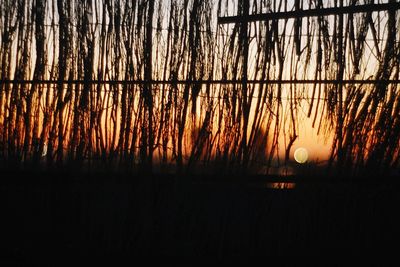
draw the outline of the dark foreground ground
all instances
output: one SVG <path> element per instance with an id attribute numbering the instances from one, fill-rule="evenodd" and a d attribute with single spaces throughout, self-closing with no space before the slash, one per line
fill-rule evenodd
<path id="1" fill-rule="evenodd" d="M 174 176 L 142 177 L 138 178 L 115 175 L 34 174 L 1 173 L 0 189 L 1 221 L 0 235 L 1 265 L 27 265 L 32 264 L 57 266 L 62 265 L 74 266 L 81 263 L 94 264 L 108 262 L 110 266 L 127 261 L 135 264 L 141 261 L 165 263 L 245 263 L 260 261 L 277 265 L 304 262 L 313 262 L 319 266 L 336 265 L 349 265 L 352 260 L 358 265 L 385 265 L 382 261 L 397 257 L 399 247 L 400 205 L 399 183 L 394 180 L 382 182 L 379 177 L 374 181 L 310 181 L 298 182 L 293 190 L 267 188 L 262 180 L 247 182 L 243 178 L 232 182 L 205 182 L 184 180 L 178 185 Z"/>

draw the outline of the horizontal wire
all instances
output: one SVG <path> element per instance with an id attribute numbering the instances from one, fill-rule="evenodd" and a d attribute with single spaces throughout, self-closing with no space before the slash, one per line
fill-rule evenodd
<path id="1" fill-rule="evenodd" d="M 1 79 L 0 84 L 108 84 L 113 85 L 117 84 L 128 85 L 132 85 L 165 84 L 173 85 L 178 84 L 190 85 L 226 84 L 297 84 L 400 84 L 400 79 L 383 80 L 369 79 L 365 80 L 349 79 L 345 79 L 341 80 L 337 79 L 315 80 L 314 79 L 298 80 L 251 80 L 253 79 L 245 80 L 227 80 L 223 79 L 215 80 L 86 80 L 82 79 L 60 80 L 22 79 Z"/>
<path id="2" fill-rule="evenodd" d="M 192 32 L 189 29 L 180 27 L 176 25 L 170 29 L 168 28 L 152 27 L 151 26 L 152 30 L 165 32 L 177 30 L 182 33 L 188 33 Z M 232 37 L 233 34 L 226 33 L 222 33 L 218 30 L 219 31 L 211 31 L 195 29 L 196 33 L 208 34 L 213 36 L 224 37 Z M 281 34 L 279 35 L 287 38 L 300 37 L 310 37 L 310 34 L 301 33 L 297 35 L 293 34 Z M 47 28 L 55 28 L 51 30 L 57 30 L 60 26 L 60 23 L 50 24 L 38 25 Z M 104 26 L 108 27 L 112 24 L 106 23 L 97 23 L 88 23 L 84 25 L 95 26 L 99 25 L 100 26 Z M 255 34 L 256 38 L 261 39 L 265 39 L 269 38 L 268 36 L 260 35 L 257 36 L 257 31 Z M 379 43 L 387 40 L 387 38 L 378 38 L 376 39 Z M 38 24 L 30 23 L 25 23 L 24 27 L 32 26 Z M 67 24 L 73 27 L 78 28 L 79 26 L 73 23 Z M 364 41 L 375 41 L 375 39 L 371 38 L 365 38 Z M 326 36 L 333 38 L 335 34 L 329 34 Z M 133 24 L 134 27 L 138 27 L 138 24 Z M 127 25 L 121 25 L 123 29 Z M 400 41 L 395 40 L 395 43 L 399 43 Z M 100 29 L 99 31 L 96 33 L 101 33 Z M 108 31 L 107 34 L 111 34 Z M 114 33 L 116 32 L 111 32 Z"/>

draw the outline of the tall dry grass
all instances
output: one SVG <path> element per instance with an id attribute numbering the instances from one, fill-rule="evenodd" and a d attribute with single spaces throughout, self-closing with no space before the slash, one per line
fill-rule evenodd
<path id="1" fill-rule="evenodd" d="M 390 81 L 399 79 L 400 45 L 398 10 L 329 16 L 303 17 L 224 25 L 217 25 L 217 16 L 254 14 L 378 3 L 385 1 L 347 1 L 297 0 L 292 3 L 281 0 L 240 1 L 210 0 L 133 1 L 121 0 L 52 1 L 26 0 L 0 0 L 0 156 L 3 163 L 18 166 L 63 166 L 70 163 L 77 168 L 87 166 L 94 168 L 105 166 L 150 172 L 154 170 L 183 172 L 204 170 L 228 172 L 253 172 L 264 166 L 270 167 L 278 162 L 288 162 L 293 144 L 298 140 L 303 117 L 309 117 L 321 136 L 334 134 L 330 164 L 334 168 L 356 172 L 364 170 L 387 170 L 400 168 L 400 108 L 399 85 Z M 345 81 L 370 79 L 379 81 L 375 83 L 350 83 Z M 303 79 L 317 81 L 312 83 L 284 83 Z"/>

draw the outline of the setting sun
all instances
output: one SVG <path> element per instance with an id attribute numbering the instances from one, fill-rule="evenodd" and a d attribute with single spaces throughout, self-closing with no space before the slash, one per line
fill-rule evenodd
<path id="1" fill-rule="evenodd" d="M 294 153 L 294 158 L 296 162 L 302 164 L 306 162 L 307 162 L 308 158 L 308 152 L 306 148 L 301 147 L 297 149 L 296 149 Z"/>

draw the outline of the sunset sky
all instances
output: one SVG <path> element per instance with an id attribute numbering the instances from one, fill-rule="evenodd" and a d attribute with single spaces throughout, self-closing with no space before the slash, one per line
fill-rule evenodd
<path id="1" fill-rule="evenodd" d="M 45 144 L 51 143 L 48 159 L 57 158 L 94 155 L 115 151 L 131 155 L 138 162 L 155 158 L 169 162 L 188 162 L 220 160 L 235 162 L 265 160 L 284 156 L 287 150 L 292 161 L 295 148 L 304 147 L 309 151 L 309 161 L 326 161 L 332 154 L 334 160 L 363 163 L 383 153 L 386 161 L 396 165 L 398 154 L 396 135 L 399 85 L 387 81 L 399 79 L 399 28 L 398 2 L 376 1 L 374 7 L 382 11 L 367 10 L 360 13 L 267 20 L 231 23 L 218 23 L 218 18 L 243 14 L 241 1 L 182 1 L 91 1 L 83 2 L 45 1 L 41 3 L 30 0 L 23 7 L 11 2 L 1 8 L 1 76 L 3 80 L 26 81 L 20 84 L 3 83 L 0 95 L 1 141 L 5 150 L 27 158 L 40 153 Z M 249 1 L 249 14 L 273 13 L 282 15 L 296 10 L 296 2 L 301 10 L 323 9 L 338 7 L 336 1 L 263 1 Z M 343 6 L 350 6 L 353 1 L 343 1 Z M 394 9 L 383 6 L 390 2 Z M 369 1 L 361 1 L 358 5 L 365 5 Z M 34 80 L 46 81 L 42 85 Z"/>

